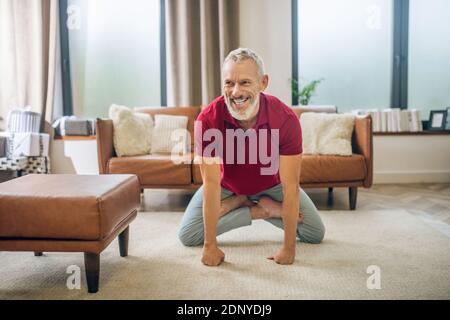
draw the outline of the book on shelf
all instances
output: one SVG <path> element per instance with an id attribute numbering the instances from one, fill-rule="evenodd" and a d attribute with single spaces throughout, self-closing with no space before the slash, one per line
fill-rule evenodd
<path id="1" fill-rule="evenodd" d="M 409 130 L 409 110 L 401 110 L 400 115 L 400 132 L 408 132 Z"/>
<path id="2" fill-rule="evenodd" d="M 403 110 L 399 108 L 385 108 L 383 109 L 356 109 L 351 111 L 350 113 L 356 115 L 370 115 L 372 119 L 373 132 L 414 132 L 423 131 L 420 113 L 420 110 L 415 109 Z"/>
<path id="3" fill-rule="evenodd" d="M 409 109 L 411 115 L 409 125 L 409 131 L 416 132 L 421 131 L 423 130 L 422 125 L 420 113 L 420 110 L 415 109 L 411 109 L 410 111 Z"/>

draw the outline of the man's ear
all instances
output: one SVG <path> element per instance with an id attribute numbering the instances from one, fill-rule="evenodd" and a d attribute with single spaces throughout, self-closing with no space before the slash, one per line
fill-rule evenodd
<path id="1" fill-rule="evenodd" d="M 268 87 L 269 81 L 269 77 L 267 74 L 263 76 L 262 82 L 262 86 L 261 91 L 263 91 Z"/>

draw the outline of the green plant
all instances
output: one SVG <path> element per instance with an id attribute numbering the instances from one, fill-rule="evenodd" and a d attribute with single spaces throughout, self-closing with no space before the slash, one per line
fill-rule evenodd
<path id="1" fill-rule="evenodd" d="M 299 103 L 302 105 L 308 105 L 312 96 L 318 85 L 320 83 L 324 80 L 323 79 L 319 79 L 311 81 L 311 82 L 306 85 L 300 90 L 298 81 L 295 79 L 291 79 L 291 84 L 293 100 L 293 103 Z"/>

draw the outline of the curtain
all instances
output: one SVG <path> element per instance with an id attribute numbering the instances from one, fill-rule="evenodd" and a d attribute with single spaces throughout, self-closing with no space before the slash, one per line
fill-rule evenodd
<path id="1" fill-rule="evenodd" d="M 166 0 L 166 37 L 167 85 L 167 98 L 169 106 L 182 106 L 205 105 L 221 94 L 221 65 L 227 54 L 238 46 L 239 17 L 237 0 Z"/>
<path id="2" fill-rule="evenodd" d="M 31 110 L 42 114 L 41 130 L 44 129 L 45 120 L 51 123 L 52 117 L 55 80 L 57 38 L 59 26 L 58 15 L 58 0 L 0 0 L 0 115 L 5 121 L 9 111 L 16 107 L 31 106 Z M 3 127 L 7 127 L 4 122 Z"/>

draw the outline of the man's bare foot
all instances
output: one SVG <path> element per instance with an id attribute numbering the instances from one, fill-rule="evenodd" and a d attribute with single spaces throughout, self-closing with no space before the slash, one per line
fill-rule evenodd
<path id="1" fill-rule="evenodd" d="M 238 195 L 240 196 L 233 195 L 221 201 L 220 216 L 221 217 L 233 210 L 244 206 L 250 207 L 254 205 L 255 204 L 246 197 L 248 196 L 242 195 Z"/>
<path id="2" fill-rule="evenodd" d="M 270 218 L 269 211 L 257 203 L 256 205 L 252 206 L 250 210 L 250 215 L 251 213 L 252 220 L 261 219 L 266 219 Z"/>
<path id="3" fill-rule="evenodd" d="M 262 196 L 259 200 L 258 204 L 268 212 L 268 218 L 281 218 L 282 216 L 282 203 L 274 200 L 271 198 L 266 196 Z M 298 223 L 302 223 L 304 218 L 303 214 L 299 211 Z"/>

